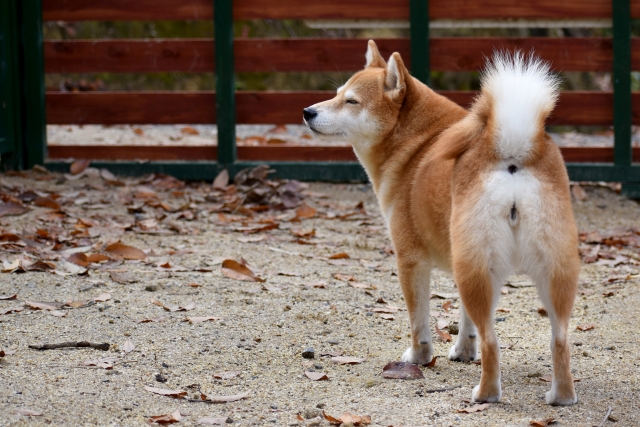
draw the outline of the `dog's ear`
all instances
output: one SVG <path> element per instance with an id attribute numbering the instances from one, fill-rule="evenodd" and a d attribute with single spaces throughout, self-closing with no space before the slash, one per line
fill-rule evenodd
<path id="1" fill-rule="evenodd" d="M 376 44 L 373 40 L 368 40 L 368 48 L 365 56 L 366 60 L 365 68 L 372 67 L 381 68 L 385 68 L 387 64 L 380 54 Z"/>
<path id="2" fill-rule="evenodd" d="M 399 53 L 398 52 L 394 52 L 389 59 L 386 69 L 385 84 L 385 92 L 394 102 L 402 102 L 406 93 L 406 83 L 409 78 L 409 73 L 405 66 Z"/>

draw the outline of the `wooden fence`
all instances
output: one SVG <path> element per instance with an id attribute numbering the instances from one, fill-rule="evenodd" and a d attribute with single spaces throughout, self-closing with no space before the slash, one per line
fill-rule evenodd
<path id="1" fill-rule="evenodd" d="M 495 49 L 534 49 L 543 59 L 551 61 L 556 71 L 613 71 L 614 92 L 579 91 L 563 92 L 549 125 L 615 125 L 615 147 L 562 148 L 572 179 L 623 181 L 628 192 L 640 191 L 640 168 L 631 164 L 640 161 L 640 150 L 631 148 L 631 124 L 640 124 L 640 93 L 630 93 L 630 70 L 640 70 L 640 39 L 630 38 L 630 18 L 640 18 L 640 0 L 586 0 L 579 2 L 496 0 L 401 0 L 322 0 L 307 2 L 284 0 L 41 0 L 8 0 L 15 3 L 25 28 L 44 21 L 187 20 L 215 20 L 215 39 L 89 40 L 40 41 L 39 52 L 24 57 L 40 55 L 43 73 L 83 73 L 216 72 L 217 92 L 46 92 L 46 124 L 219 124 L 219 147 L 150 147 L 50 146 L 48 154 L 32 140 L 26 152 L 35 153 L 24 164 L 47 162 L 53 167 L 66 167 L 59 159 L 88 157 L 105 161 L 104 165 L 120 172 L 160 169 L 194 178 L 207 178 L 221 167 L 239 168 L 261 160 L 272 163 L 284 175 L 310 179 L 365 179 L 350 147 L 289 146 L 235 147 L 235 124 L 277 123 L 301 123 L 301 108 L 334 96 L 330 91 L 234 91 L 234 72 L 294 72 L 355 71 L 362 68 L 366 39 L 288 39 L 232 38 L 232 20 L 261 19 L 338 19 L 411 20 L 411 38 L 376 39 L 383 56 L 399 51 L 416 77 L 428 82 L 430 71 L 477 71 Z M 613 37 L 555 38 L 442 37 L 429 39 L 429 19 L 613 19 Z M 468 106 L 475 92 L 461 91 L 440 92 L 461 105 Z M 142 167 L 131 161 L 143 157 L 154 161 Z"/>

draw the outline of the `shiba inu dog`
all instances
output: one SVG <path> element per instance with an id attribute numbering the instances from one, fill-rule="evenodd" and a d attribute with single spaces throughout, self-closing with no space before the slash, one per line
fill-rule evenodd
<path id="1" fill-rule="evenodd" d="M 577 401 L 570 366 L 568 327 L 575 297 L 580 266 L 577 237 L 570 199 L 569 181 L 560 151 L 545 132 L 544 122 L 554 108 L 558 95 L 558 80 L 550 71 L 549 65 L 530 55 L 497 53 L 484 70 L 480 94 L 469 111 L 437 94 L 410 75 L 398 53 L 393 53 L 387 63 L 381 56 L 374 42 L 369 40 L 365 69 L 357 73 L 338 89 L 335 98 L 304 108 L 303 115 L 308 126 L 318 134 L 346 136 L 370 178 L 396 251 L 399 277 L 410 318 L 412 338 L 411 345 L 402 356 L 403 361 L 426 365 L 433 357 L 432 337 L 429 326 L 430 272 L 434 266 L 452 273 L 461 297 L 459 335 L 448 356 L 451 360 L 470 361 L 478 357 L 478 334 L 482 356 L 481 382 L 473 389 L 472 398 L 478 402 L 497 402 L 501 397 L 500 351 L 494 325 L 494 313 L 505 279 L 516 271 L 530 275 L 548 312 L 552 330 L 551 346 L 553 365 L 553 377 L 550 391 L 546 393 L 546 403 L 554 405 L 571 405 Z"/>

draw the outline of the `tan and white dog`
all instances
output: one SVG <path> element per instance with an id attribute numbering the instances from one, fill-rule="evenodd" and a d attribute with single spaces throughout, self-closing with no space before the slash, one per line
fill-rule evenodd
<path id="1" fill-rule="evenodd" d="M 558 96 L 558 80 L 549 72 L 549 65 L 534 57 L 526 57 L 521 54 L 496 54 L 483 73 L 481 93 L 469 111 L 437 94 L 410 75 L 398 53 L 393 53 L 387 63 L 381 56 L 374 42 L 369 40 L 365 69 L 357 73 L 338 89 L 335 98 L 304 109 L 304 120 L 313 131 L 327 135 L 339 135 L 350 140 L 373 185 L 397 254 L 399 278 L 410 317 L 412 341 L 401 360 L 418 364 L 428 363 L 434 354 L 429 324 L 430 272 L 434 266 L 452 272 L 461 296 L 459 336 L 448 355 L 451 360 L 468 361 L 477 359 L 477 334 L 481 340 L 482 370 L 480 382 L 473 390 L 472 399 L 479 402 L 497 402 L 501 397 L 500 352 L 494 325 L 494 313 L 505 279 L 516 271 L 531 277 L 548 312 L 552 328 L 551 348 L 553 363 L 553 380 L 545 402 L 554 405 L 571 405 L 577 401 L 570 366 L 568 327 L 575 297 L 580 265 L 577 247 L 577 235 L 570 199 L 568 178 L 560 151 L 544 130 L 544 123 L 554 107 Z"/>

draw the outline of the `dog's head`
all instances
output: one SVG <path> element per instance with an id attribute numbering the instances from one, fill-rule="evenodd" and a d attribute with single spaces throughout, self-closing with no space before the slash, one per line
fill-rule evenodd
<path id="1" fill-rule="evenodd" d="M 369 147 L 375 144 L 396 125 L 398 113 L 407 91 L 407 83 L 411 77 L 398 52 L 392 54 L 387 64 L 380 54 L 375 43 L 370 39 L 368 46 L 365 69 L 352 76 L 344 85 L 337 89 L 337 93 L 334 98 L 311 106 L 303 110 L 304 120 L 311 130 L 324 135 L 334 135 L 344 137 L 350 141 L 356 149 Z"/>

